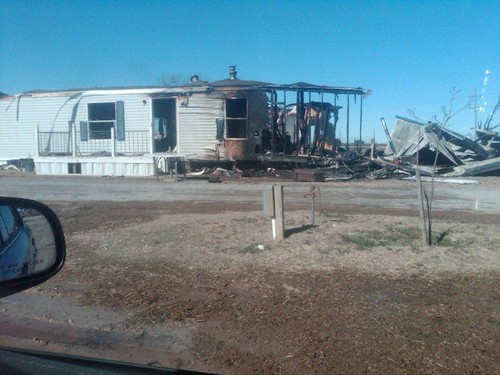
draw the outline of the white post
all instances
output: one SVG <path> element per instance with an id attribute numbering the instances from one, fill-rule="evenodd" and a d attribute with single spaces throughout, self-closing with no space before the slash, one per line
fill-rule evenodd
<path id="1" fill-rule="evenodd" d="M 72 156 L 75 157 L 76 157 L 76 143 L 77 145 L 76 138 L 76 125 L 73 121 L 72 130 Z"/>
<path id="2" fill-rule="evenodd" d="M 284 211 L 284 204 L 283 185 L 273 186 L 274 191 L 275 219 L 276 240 L 281 241 L 285 239 Z"/>
<path id="3" fill-rule="evenodd" d="M 151 155 L 153 154 L 154 146 L 153 129 L 153 123 L 151 123 L 151 125 L 148 130 L 149 142 L 150 153 Z"/>
<path id="4" fill-rule="evenodd" d="M 275 241 L 277 239 L 276 228 L 276 222 L 275 203 L 275 199 L 274 184 L 264 188 L 263 195 L 263 207 L 264 215 L 271 218 L 272 230 L 272 236 Z"/>
<path id="5" fill-rule="evenodd" d="M 39 125 L 37 122 L 36 127 L 36 156 L 39 157 L 40 155 L 40 147 L 39 130 Z"/>
<path id="6" fill-rule="evenodd" d="M 111 127 L 111 153 L 112 157 L 115 157 L 116 151 L 116 143 L 115 128 L 113 127 Z"/>

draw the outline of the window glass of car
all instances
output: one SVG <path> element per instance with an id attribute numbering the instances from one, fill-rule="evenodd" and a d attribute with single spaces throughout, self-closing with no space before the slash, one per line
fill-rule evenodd
<path id="1" fill-rule="evenodd" d="M 0 234 L 3 241 L 7 241 L 16 231 L 19 225 L 10 207 L 8 206 L 0 206 Z"/>

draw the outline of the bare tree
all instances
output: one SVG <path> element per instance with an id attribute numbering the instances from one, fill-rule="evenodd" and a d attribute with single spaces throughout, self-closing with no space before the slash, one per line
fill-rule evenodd
<path id="1" fill-rule="evenodd" d="M 500 106 L 500 94 L 497 99 L 497 103 L 492 111 L 488 116 L 485 122 L 479 121 L 478 124 L 478 128 L 491 131 L 499 127 L 500 127 L 500 123 L 498 123 L 494 125 L 492 125 L 492 121 L 497 111 L 499 110 Z"/>
<path id="2" fill-rule="evenodd" d="M 431 175 L 431 183 L 430 192 L 427 191 L 420 178 L 419 159 L 419 152 L 417 149 L 417 158 L 416 175 L 418 197 L 422 231 L 422 241 L 424 245 L 431 246 L 432 244 L 432 206 L 435 188 L 435 174 L 440 150 L 436 149 Z M 450 97 L 448 105 L 443 105 L 439 114 L 433 114 L 432 121 L 427 122 L 431 125 L 438 126 L 439 130 L 437 134 L 438 138 L 438 142 L 444 142 L 442 135 L 443 129 L 449 125 L 451 125 L 450 121 L 459 113 L 470 107 L 470 101 L 457 109 L 454 106 L 456 98 L 460 91 L 454 87 L 450 92 Z M 407 112 L 419 122 L 423 122 L 421 118 L 416 114 L 415 108 L 409 108 Z"/>
<path id="3" fill-rule="evenodd" d="M 160 79 L 162 84 L 167 87 L 185 85 L 183 84 L 188 84 L 190 81 L 189 77 L 175 74 L 163 74 Z"/>
<path id="4" fill-rule="evenodd" d="M 165 74 L 160 77 L 160 79 L 161 83 L 165 86 L 169 87 L 176 86 L 180 86 L 188 84 L 194 82 L 207 82 L 206 77 L 205 80 L 200 80 L 200 75 L 198 74 L 194 74 L 190 76 L 185 75 L 173 74 Z"/>

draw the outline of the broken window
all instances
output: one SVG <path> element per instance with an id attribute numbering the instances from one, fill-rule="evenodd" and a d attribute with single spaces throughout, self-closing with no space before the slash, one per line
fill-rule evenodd
<path id="1" fill-rule="evenodd" d="M 226 138 L 247 138 L 247 98 L 227 98 L 226 101 Z"/>
<path id="2" fill-rule="evenodd" d="M 111 139 L 111 130 L 115 125 L 116 117 L 116 113 L 115 102 L 109 103 L 88 103 L 88 119 L 89 135 L 89 139 Z"/>

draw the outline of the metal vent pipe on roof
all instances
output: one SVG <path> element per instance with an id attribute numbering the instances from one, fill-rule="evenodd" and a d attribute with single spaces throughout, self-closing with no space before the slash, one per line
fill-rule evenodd
<path id="1" fill-rule="evenodd" d="M 229 68 L 229 78 L 230 80 L 234 80 L 237 79 L 236 74 L 237 74 L 236 67 L 235 65 L 231 65 Z"/>

